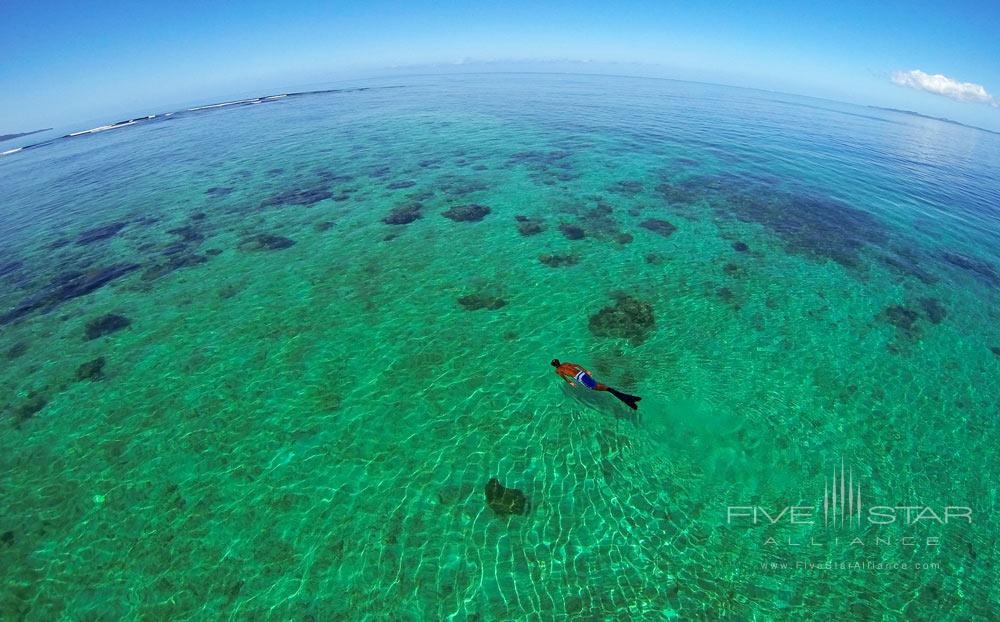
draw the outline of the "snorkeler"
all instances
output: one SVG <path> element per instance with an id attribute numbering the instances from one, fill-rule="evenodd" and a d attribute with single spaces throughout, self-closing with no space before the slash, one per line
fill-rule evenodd
<path id="1" fill-rule="evenodd" d="M 555 372 L 572 386 L 577 386 L 570 378 L 578 381 L 584 386 L 590 389 L 598 391 L 607 391 L 634 410 L 637 410 L 637 402 L 641 400 L 641 397 L 627 394 L 619 391 L 606 385 L 597 382 L 591 377 L 590 372 L 579 365 L 572 363 L 562 363 L 557 359 L 553 359 L 550 364 L 556 368 Z"/>

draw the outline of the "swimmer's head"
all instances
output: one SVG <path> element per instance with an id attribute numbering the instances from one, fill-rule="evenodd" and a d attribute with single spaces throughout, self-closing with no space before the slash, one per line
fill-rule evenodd
<path id="1" fill-rule="evenodd" d="M 559 367 L 561 364 L 559 360 L 557 359 L 552 359 L 551 364 L 554 367 Z"/>

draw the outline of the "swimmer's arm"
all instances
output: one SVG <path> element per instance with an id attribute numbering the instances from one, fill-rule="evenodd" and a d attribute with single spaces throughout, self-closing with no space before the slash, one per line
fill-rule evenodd
<path id="1" fill-rule="evenodd" d="M 572 386 L 576 387 L 576 384 L 570 380 L 568 375 L 564 372 L 560 370 L 556 370 L 556 373 L 566 382 Z"/>

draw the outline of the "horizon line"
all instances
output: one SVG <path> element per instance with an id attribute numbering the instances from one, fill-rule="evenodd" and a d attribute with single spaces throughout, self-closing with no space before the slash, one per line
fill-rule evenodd
<path id="1" fill-rule="evenodd" d="M 330 85 L 367 80 L 432 77 L 449 77 L 467 75 L 536 75 L 601 77 L 663 81 L 727 88 L 800 98 L 854 107 L 875 109 L 900 114 L 913 115 L 927 119 L 980 131 L 991 134 L 1000 135 L 997 131 L 945 118 L 929 115 L 916 111 L 865 104 L 860 104 L 822 97 L 769 89 L 695 80 L 688 80 L 662 76 L 634 75 L 613 73 L 553 71 L 514 71 L 510 70 L 488 71 L 477 71 L 392 73 L 319 82 L 301 83 L 287 88 L 304 87 L 312 85 Z M 123 125 L 130 121 L 158 117 L 207 108 L 284 96 L 298 96 L 339 90 L 332 88 L 312 91 L 279 91 L 266 95 L 257 95 L 229 101 L 215 101 L 207 99 L 176 109 L 133 118 L 122 121 L 110 122 L 89 129 L 79 130 L 7 151 L 0 152 L 1 156 L 89 133 L 94 129 Z M 52 130 L 52 128 L 23 133 L 25 136 Z M 70 129 L 68 124 L 64 129 Z"/>

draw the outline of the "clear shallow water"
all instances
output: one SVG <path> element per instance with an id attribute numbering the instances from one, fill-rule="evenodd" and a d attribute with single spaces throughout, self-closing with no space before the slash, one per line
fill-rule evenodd
<path id="1" fill-rule="evenodd" d="M 2 519 L 0 617 L 12 619 L 788 619 L 850 614 L 857 619 L 989 619 L 996 616 L 998 387 L 1000 383 L 1000 136 L 905 115 L 788 96 L 676 82 L 557 75 L 395 79 L 391 88 L 297 97 L 248 107 L 212 110 L 66 141 L 0 158 L 0 306 Z M 862 497 L 886 505 L 971 506 L 974 522 L 850 527 L 729 522 L 726 506 L 822 505 L 824 485 L 842 459 L 863 486 Z M 611 400 L 563 388 L 547 363 L 553 356 L 585 364 L 604 382 L 643 396 L 638 420 Z M 500 516 L 486 505 L 484 488 L 492 476 L 527 495 L 528 515 Z M 481 221 L 457 222 L 441 214 L 469 203 L 490 207 Z M 899 562 L 932 568 L 878 569 Z M 863 567 L 808 568 L 830 562 Z"/>

